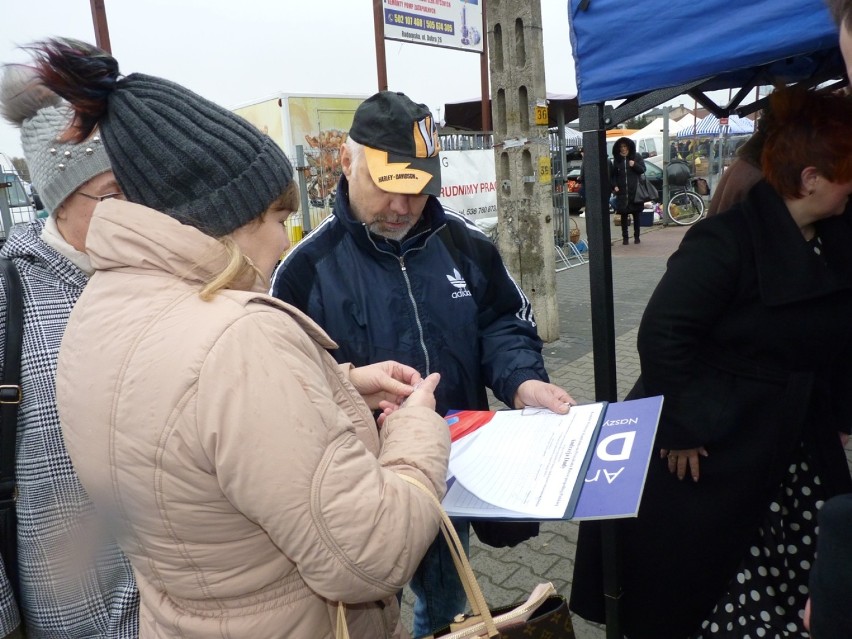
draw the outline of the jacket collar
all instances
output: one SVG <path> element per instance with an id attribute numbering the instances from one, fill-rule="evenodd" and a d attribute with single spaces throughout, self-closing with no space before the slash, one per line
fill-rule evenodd
<path id="1" fill-rule="evenodd" d="M 846 290 L 852 290 L 852 254 L 847 247 L 852 246 L 852 227 L 845 216 L 825 219 L 815 225 L 822 244 L 822 257 L 816 255 L 811 245 L 805 242 L 800 231 L 779 194 L 766 181 L 760 181 L 748 194 L 742 206 L 754 249 L 761 297 L 767 305 L 773 306 L 812 299 Z"/>
<path id="2" fill-rule="evenodd" d="M 446 225 L 446 217 L 443 207 L 437 197 L 430 195 L 427 200 L 421 219 L 405 239 L 400 242 L 384 238 L 371 233 L 365 224 L 356 219 L 351 209 L 349 200 L 348 181 L 345 176 L 341 176 L 338 186 L 333 214 L 353 238 L 357 245 L 363 249 L 375 251 L 396 257 L 405 256 L 409 251 L 421 249 L 429 238 Z"/>
<path id="3" fill-rule="evenodd" d="M 170 275 L 200 287 L 221 272 L 229 258 L 224 246 L 217 240 L 195 228 L 181 223 L 164 214 L 140 205 L 111 199 L 100 204 L 96 207 L 87 237 L 87 250 L 96 271 L 126 269 L 155 276 Z M 311 338 L 327 349 L 337 348 L 337 344 L 313 320 L 291 305 L 266 295 L 268 284 L 258 276 L 253 281 L 237 282 L 232 289 L 222 291 L 218 294 L 246 304 L 256 302 L 279 308 L 289 314 Z"/>
<path id="4" fill-rule="evenodd" d="M 153 275 L 171 274 L 189 282 L 203 284 L 223 271 L 229 259 L 226 249 L 218 240 L 191 226 L 183 224 L 167 215 L 138 204 L 111 199 L 101 203 L 95 209 L 86 240 L 86 251 L 90 256 L 95 270 L 131 269 L 148 272 Z M 234 288 L 247 291 L 266 292 L 269 283 L 262 282 L 258 274 L 251 281 L 236 282 Z"/>
<path id="5" fill-rule="evenodd" d="M 70 260 L 44 241 L 41 236 L 45 220 L 39 219 L 24 225 L 17 225 L 13 227 L 6 242 L 3 246 L 2 255 L 8 258 L 23 258 L 39 262 L 59 280 L 75 287 L 84 287 L 88 281 L 88 275 Z"/>

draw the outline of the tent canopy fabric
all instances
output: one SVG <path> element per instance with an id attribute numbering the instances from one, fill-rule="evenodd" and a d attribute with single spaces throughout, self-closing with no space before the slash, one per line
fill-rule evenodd
<path id="1" fill-rule="evenodd" d="M 617 395 L 610 235 L 606 212 L 609 189 L 603 152 L 604 132 L 621 122 L 682 93 L 688 93 L 717 116 L 734 112 L 749 90 L 757 86 L 805 82 L 809 86 L 845 76 L 845 67 L 838 46 L 838 33 L 823 0 L 652 0 L 568 0 L 569 30 L 577 83 L 581 127 L 584 131 L 586 151 L 587 232 L 591 265 L 598 265 L 590 274 L 596 398 L 615 402 Z M 611 565 L 606 577 L 605 592 L 617 602 L 606 610 L 609 621 L 619 636 L 616 570 Z M 713 90 L 739 88 L 727 105 L 716 105 L 705 92 Z M 605 102 L 624 99 L 624 103 L 613 108 Z"/>
<path id="2" fill-rule="evenodd" d="M 620 0 L 569 0 L 570 38 L 573 52 L 580 105 L 598 103 L 706 79 L 699 89 L 706 90 L 746 86 L 758 68 L 762 84 L 789 83 L 813 76 L 828 66 L 842 72 L 843 66 L 837 45 L 837 30 L 822 0 L 747 0 L 740 2 L 725 0 L 643 0 L 639 3 Z"/>
<path id="3" fill-rule="evenodd" d="M 698 136 L 704 137 L 720 135 L 723 131 L 723 127 L 720 122 L 719 118 L 712 114 L 710 114 L 698 121 L 694 127 L 689 126 L 678 130 L 676 137 L 680 138 Z M 734 114 L 730 114 L 726 132 L 725 133 L 729 135 L 744 135 L 754 133 L 754 121 L 748 118 L 741 118 Z"/>
<path id="4" fill-rule="evenodd" d="M 582 134 L 581 132 L 566 126 L 564 129 L 565 133 L 566 144 L 570 146 L 582 146 Z"/>
<path id="5" fill-rule="evenodd" d="M 687 114 L 676 122 L 670 127 L 670 135 L 673 136 L 688 127 L 691 132 L 696 123 L 696 117 L 691 114 Z"/>
<path id="6" fill-rule="evenodd" d="M 661 137 L 662 134 L 664 119 L 661 117 L 656 118 L 648 124 L 631 135 L 632 138 L 653 137 Z"/>

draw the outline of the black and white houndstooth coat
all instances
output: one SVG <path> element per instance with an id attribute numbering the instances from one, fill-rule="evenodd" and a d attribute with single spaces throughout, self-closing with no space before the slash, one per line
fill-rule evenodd
<path id="1" fill-rule="evenodd" d="M 138 594 L 129 562 L 102 531 L 92 527 L 93 507 L 73 469 L 62 438 L 55 396 L 56 358 L 70 312 L 87 282 L 86 274 L 40 239 L 44 222 L 40 220 L 14 228 L 0 254 L 13 259 L 21 275 L 24 293 L 24 342 L 22 352 L 22 380 L 23 400 L 19 410 L 16 466 L 19 494 L 17 503 L 19 560 L 23 610 L 29 639 L 130 638 L 138 637 Z M 17 614 L 9 586 L 0 564 L 0 636 L 4 636 L 16 626 Z M 5 291 L 0 286 L 0 336 L 5 325 Z"/>

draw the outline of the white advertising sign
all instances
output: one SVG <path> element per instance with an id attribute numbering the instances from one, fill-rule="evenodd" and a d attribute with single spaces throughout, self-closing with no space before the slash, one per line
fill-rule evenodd
<path id="1" fill-rule="evenodd" d="M 442 186 L 439 198 L 443 204 L 472 220 L 497 216 L 497 198 L 494 154 L 493 150 L 467 150 L 463 151 L 442 151 L 440 155 L 442 167 Z"/>
<path id="2" fill-rule="evenodd" d="M 484 35 L 481 0 L 383 0 L 384 37 L 388 39 L 471 51 L 482 52 Z"/>

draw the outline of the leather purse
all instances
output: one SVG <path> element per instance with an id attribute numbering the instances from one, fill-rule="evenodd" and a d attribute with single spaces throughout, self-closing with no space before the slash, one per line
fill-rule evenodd
<path id="1" fill-rule="evenodd" d="M 18 582 L 16 501 L 17 493 L 15 470 L 17 423 L 17 414 L 21 399 L 20 373 L 23 332 L 23 297 L 20 276 L 13 262 L 6 258 L 0 258 L 0 275 L 5 283 L 6 301 L 6 317 L 3 368 L 0 380 L 0 551 L 6 576 L 11 586 L 17 602 L 21 602 Z"/>
<path id="2" fill-rule="evenodd" d="M 642 173 L 637 182 L 637 186 L 634 201 L 640 203 L 657 200 L 659 196 L 658 190 L 652 184 L 648 182 L 646 176 Z"/>
<path id="3" fill-rule="evenodd" d="M 566 599 L 557 593 L 552 583 L 540 583 L 524 602 L 491 610 L 488 606 L 460 540 L 446 513 L 437 498 L 422 484 L 409 476 L 398 475 L 404 480 L 418 488 L 429 496 L 441 513 L 441 529 L 447 541 L 455 565 L 460 577 L 472 610 L 472 615 L 459 615 L 449 627 L 443 629 L 424 639 L 474 639 L 498 637 L 508 639 L 574 639 L 575 635 Z"/>

